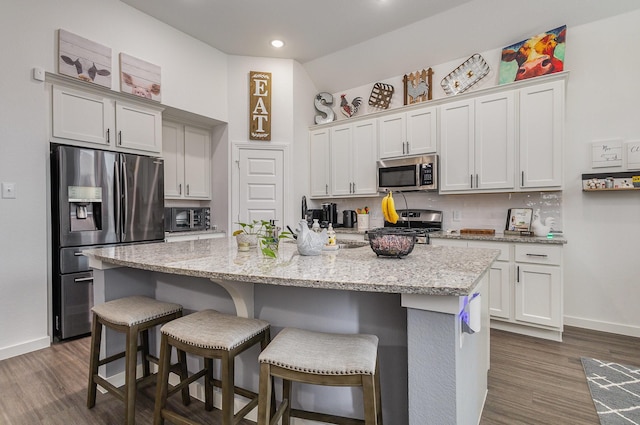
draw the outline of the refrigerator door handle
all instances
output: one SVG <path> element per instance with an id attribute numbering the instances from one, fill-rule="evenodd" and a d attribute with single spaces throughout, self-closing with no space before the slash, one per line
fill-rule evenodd
<path id="1" fill-rule="evenodd" d="M 114 174 L 115 182 L 114 190 L 115 224 L 115 232 L 118 239 L 120 235 L 121 223 L 121 213 L 120 215 L 121 207 L 121 177 L 119 167 L 119 163 L 117 160 L 114 165 L 115 170 Z"/>
<path id="2" fill-rule="evenodd" d="M 121 241 L 125 240 L 126 231 L 128 219 L 128 194 L 127 173 L 125 160 L 123 155 L 121 162 L 121 167 L 122 189 L 123 197 L 123 207 L 121 211 L 122 216 Z"/>

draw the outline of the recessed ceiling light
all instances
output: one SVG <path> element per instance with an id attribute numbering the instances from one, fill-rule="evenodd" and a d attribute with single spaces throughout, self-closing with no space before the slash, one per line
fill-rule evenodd
<path id="1" fill-rule="evenodd" d="M 282 40 L 274 39 L 276 40 L 272 40 L 270 44 L 274 47 L 276 48 L 280 48 L 284 46 L 284 42 Z"/>

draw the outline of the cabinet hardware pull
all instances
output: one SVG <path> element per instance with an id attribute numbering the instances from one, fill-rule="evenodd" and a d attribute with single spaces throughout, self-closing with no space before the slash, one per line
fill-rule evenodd
<path id="1" fill-rule="evenodd" d="M 356 186 L 355 182 L 353 183 L 352 184 L 352 193 L 355 193 L 356 192 L 355 187 Z"/>
<path id="2" fill-rule="evenodd" d="M 122 145 L 122 131 L 119 131 L 118 133 L 119 141 L 119 145 Z"/>
<path id="3" fill-rule="evenodd" d="M 477 173 L 475 176 L 476 182 L 476 186 L 474 187 L 478 188 L 479 186 L 479 178 Z"/>
<path id="4" fill-rule="evenodd" d="M 527 253 L 526 256 L 535 257 L 543 258 L 547 258 L 549 256 L 546 254 L 533 254 Z"/>
<path id="5" fill-rule="evenodd" d="M 89 282 L 93 282 L 93 277 L 87 277 L 85 278 L 74 278 L 74 282 L 76 283 Z"/>
<path id="6" fill-rule="evenodd" d="M 517 271 L 516 282 L 519 283 L 520 281 L 520 268 L 521 267 L 517 266 Z"/>
<path id="7" fill-rule="evenodd" d="M 110 144 L 110 129 L 107 129 L 107 144 Z"/>
<path id="8" fill-rule="evenodd" d="M 473 188 L 473 174 L 471 174 L 470 177 L 470 187 Z"/>
<path id="9" fill-rule="evenodd" d="M 328 184 L 326 184 L 325 187 L 325 194 L 329 195 L 328 194 Z"/>
<path id="10" fill-rule="evenodd" d="M 186 195 L 190 195 L 190 186 L 188 183 L 186 186 Z"/>
<path id="11" fill-rule="evenodd" d="M 522 171 L 521 174 L 521 187 L 524 187 L 524 171 Z"/>
<path id="12" fill-rule="evenodd" d="M 179 187 L 179 195 L 182 195 L 182 185 L 180 182 Z"/>
<path id="13" fill-rule="evenodd" d="M 410 145 L 408 141 L 406 142 L 407 148 L 407 154 L 411 153 L 410 152 Z"/>

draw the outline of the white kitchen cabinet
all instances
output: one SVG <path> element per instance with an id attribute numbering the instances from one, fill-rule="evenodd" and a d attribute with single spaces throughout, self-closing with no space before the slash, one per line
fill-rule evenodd
<path id="1" fill-rule="evenodd" d="M 514 190 L 515 140 L 515 104 L 513 92 L 503 92 L 443 105 L 440 114 L 440 134 L 441 192 L 469 192 L 481 190 Z"/>
<path id="2" fill-rule="evenodd" d="M 328 127 L 310 132 L 310 151 L 310 197 L 324 197 L 329 196 L 330 192 L 330 132 Z"/>
<path id="3" fill-rule="evenodd" d="M 515 320 L 523 322 L 562 329 L 562 278 L 560 266 L 562 259 L 562 248 L 558 246 L 552 246 L 520 244 L 515 244 L 515 251 L 516 280 L 515 287 Z"/>
<path id="4" fill-rule="evenodd" d="M 89 90 L 85 91 L 61 86 L 54 85 L 52 89 L 52 134 L 54 138 L 64 139 L 69 143 L 82 142 L 93 145 L 103 149 L 142 153 L 161 154 L 162 135 L 161 118 L 162 108 L 158 108 L 103 95 Z"/>
<path id="5" fill-rule="evenodd" d="M 376 176 L 377 146 L 377 125 L 376 120 L 366 120 L 331 128 L 330 134 L 331 178 L 331 196 L 373 195 L 377 193 Z"/>
<path id="6" fill-rule="evenodd" d="M 436 153 L 437 141 L 437 134 L 436 107 L 426 107 L 405 112 L 388 115 L 378 119 L 379 131 L 379 153 L 380 159 L 399 157 L 409 155 L 416 155 L 432 153 Z"/>
<path id="7" fill-rule="evenodd" d="M 452 239 L 430 238 L 431 244 L 435 246 L 448 246 L 499 249 L 500 254 L 489 270 L 491 327 L 532 336 L 560 341 L 562 337 L 563 319 L 562 245 L 538 243 L 516 243 Z"/>
<path id="8" fill-rule="evenodd" d="M 165 199 L 196 199 L 207 200 L 211 199 L 211 132 L 207 129 L 165 120 L 163 124 L 163 155 L 165 163 Z"/>
<path id="9" fill-rule="evenodd" d="M 564 80 L 525 87 L 519 90 L 519 182 L 521 190 L 534 189 L 561 189 L 563 184 L 562 176 L 564 117 Z"/>

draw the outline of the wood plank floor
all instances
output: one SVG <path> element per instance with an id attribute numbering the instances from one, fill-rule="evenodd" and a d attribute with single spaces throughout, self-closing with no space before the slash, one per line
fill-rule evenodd
<path id="1" fill-rule="evenodd" d="M 491 334 L 491 369 L 489 375 L 489 392 L 480 425 L 514 425 L 549 424 L 576 425 L 599 424 L 580 362 L 580 357 L 585 356 L 635 365 L 640 365 L 640 339 L 568 327 L 564 334 L 564 341 L 559 343 L 493 330 Z M 0 425 L 112 425 L 122 423 L 124 405 L 112 396 L 98 393 L 97 406 L 90 410 L 85 407 L 89 348 L 89 340 L 85 338 L 61 344 L 55 344 L 46 349 L 5 360 L 0 362 Z M 214 425 L 220 424 L 219 411 L 206 412 L 202 403 L 196 400 L 187 407 L 182 406 L 179 397 L 174 397 L 170 404 L 176 409 L 201 422 Z M 153 386 L 140 391 L 136 408 L 137 424 L 146 425 L 152 423 L 154 390 Z M 386 425 L 404 425 L 394 423 L 392 418 L 386 418 Z M 244 420 L 241 424 L 248 425 L 253 423 Z"/>

